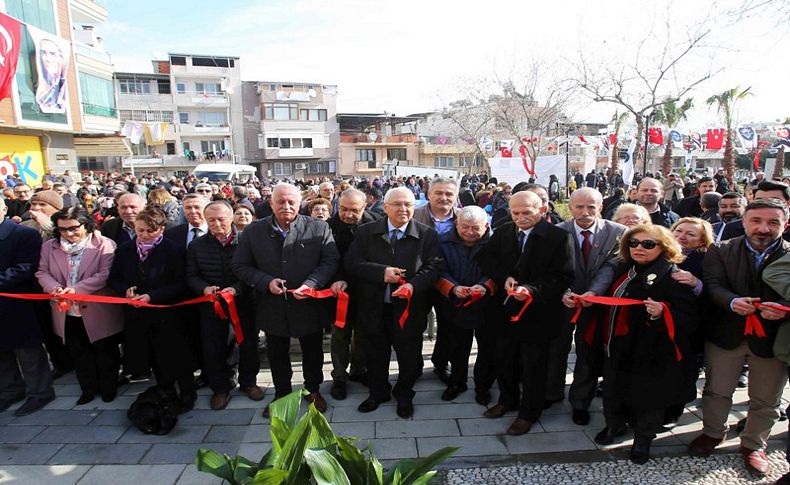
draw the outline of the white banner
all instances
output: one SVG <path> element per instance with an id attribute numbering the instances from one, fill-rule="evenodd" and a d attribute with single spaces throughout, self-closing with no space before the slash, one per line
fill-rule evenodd
<path id="1" fill-rule="evenodd" d="M 530 176 L 524 167 L 520 156 L 509 158 L 496 157 L 487 159 L 491 170 L 490 175 L 497 178 L 499 182 L 506 182 L 512 186 L 520 182 L 527 182 Z M 538 157 L 535 165 L 536 178 L 536 182 L 548 187 L 550 175 L 555 174 L 562 185 L 566 179 L 566 169 L 565 164 L 566 160 L 564 155 L 554 155 L 552 156 L 542 156 Z"/>
<path id="2" fill-rule="evenodd" d="M 624 160 L 622 169 L 624 183 L 627 185 L 631 185 L 633 181 L 634 177 L 634 163 L 633 156 L 636 144 L 636 139 L 637 138 L 633 137 L 626 152 L 625 160 Z"/>
<path id="3" fill-rule="evenodd" d="M 26 25 L 29 33 L 34 42 L 36 55 L 35 54 L 37 77 L 35 98 L 40 110 L 45 113 L 58 113 L 65 114 L 67 109 L 67 72 L 70 56 L 70 42 L 33 27 Z"/>

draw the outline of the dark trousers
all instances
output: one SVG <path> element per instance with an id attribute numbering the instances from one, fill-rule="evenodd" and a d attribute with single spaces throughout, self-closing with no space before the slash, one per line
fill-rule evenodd
<path id="1" fill-rule="evenodd" d="M 64 371 L 70 371 L 76 367 L 69 350 L 61 337 L 56 334 L 53 329 L 51 308 L 48 301 L 40 302 L 34 302 L 36 314 L 42 326 L 42 332 L 44 340 L 44 345 L 51 363 L 54 368 Z"/>
<path id="2" fill-rule="evenodd" d="M 346 382 L 349 377 L 349 371 L 353 375 L 360 375 L 366 372 L 364 348 L 359 332 L 355 331 L 352 321 L 349 318 L 344 328 L 340 328 L 332 324 L 330 349 L 333 368 L 331 373 L 333 380 Z"/>
<path id="3" fill-rule="evenodd" d="M 576 331 L 575 338 L 576 362 L 574 366 L 573 379 L 569 392 L 569 402 L 574 410 L 588 410 L 595 395 L 598 383 L 598 379 L 603 373 L 604 350 L 603 345 L 602 325 L 598 324 L 594 333 L 592 345 L 585 341 L 583 331 Z"/>
<path id="4" fill-rule="evenodd" d="M 20 398 L 26 396 L 34 398 L 48 398 L 54 394 L 50 369 L 46 353 L 42 345 L 22 348 L 10 350 L 0 350 L 0 399 L 11 399 Z"/>
<path id="5" fill-rule="evenodd" d="M 117 379 L 120 363 L 119 336 L 115 335 L 104 338 L 91 343 L 85 328 L 83 318 L 67 315 L 65 319 L 65 336 L 66 344 L 74 363 L 77 378 L 83 393 L 90 394 L 114 395 L 117 390 Z"/>
<path id="6" fill-rule="evenodd" d="M 604 384 L 603 407 L 606 426 L 611 430 L 625 429 L 626 424 L 630 424 L 634 432 L 634 441 L 643 443 L 652 441 L 663 424 L 665 413 L 665 408 L 651 409 L 633 409 L 626 405 L 620 396 L 614 372 L 607 361 L 604 365 Z"/>
<path id="7" fill-rule="evenodd" d="M 234 368 L 231 364 L 231 358 L 236 346 L 236 341 L 229 321 L 211 317 L 203 314 L 200 320 L 203 368 L 208 385 L 214 393 L 229 393 L 235 386 L 233 380 L 235 372 Z M 241 388 L 245 388 L 255 386 L 257 375 L 260 369 L 260 362 L 257 349 L 258 341 L 258 333 L 253 319 L 247 314 L 240 317 L 244 340 L 238 350 L 238 383 Z"/>
<path id="8" fill-rule="evenodd" d="M 422 329 L 417 329 L 407 332 L 401 329 L 393 317 L 393 311 L 392 304 L 383 304 L 382 318 L 377 328 L 367 329 L 364 333 L 364 340 L 366 344 L 366 352 L 370 397 L 379 401 L 389 400 L 390 393 L 400 403 L 410 403 L 415 395 L 413 388 L 422 371 Z M 394 387 L 389 384 L 389 367 L 392 348 L 394 348 L 398 364 L 398 378 Z"/>
<path id="9" fill-rule="evenodd" d="M 453 332 L 455 328 L 449 320 L 434 307 L 436 316 L 436 335 L 431 358 L 434 368 L 439 369 L 446 369 L 451 360 L 453 343 L 452 342 L 452 337 L 448 334 Z"/>
<path id="10" fill-rule="evenodd" d="M 575 326 L 564 320 L 560 325 L 560 335 L 553 339 L 549 345 L 549 349 L 547 370 L 546 399 L 550 401 L 557 401 L 565 398 L 566 375 L 568 367 L 568 355 L 571 349 L 574 331 Z M 577 365 L 580 360 L 577 356 Z"/>
<path id="11" fill-rule="evenodd" d="M 275 400 L 283 397 L 292 392 L 292 385 L 291 380 L 293 375 L 290 357 L 290 336 L 277 336 L 266 333 L 267 354 L 270 365 L 275 392 Z M 323 380 L 323 330 L 299 338 L 302 355 L 302 364 L 304 379 L 304 388 L 311 393 L 317 393 Z"/>
<path id="12" fill-rule="evenodd" d="M 477 341 L 477 357 L 474 368 L 474 382 L 476 390 L 490 390 L 496 377 L 496 342 L 493 333 L 489 327 L 485 324 L 475 329 L 469 329 L 452 326 L 446 332 L 450 354 L 451 372 L 449 386 L 458 386 L 467 385 L 469 360 L 474 337 Z"/>
<path id="13" fill-rule="evenodd" d="M 498 336 L 496 349 L 498 362 L 497 369 L 497 378 L 500 389 L 499 403 L 509 408 L 518 408 L 520 418 L 537 422 L 543 409 L 545 399 L 547 367 L 549 348 L 549 342 L 520 342 L 507 333 Z"/>

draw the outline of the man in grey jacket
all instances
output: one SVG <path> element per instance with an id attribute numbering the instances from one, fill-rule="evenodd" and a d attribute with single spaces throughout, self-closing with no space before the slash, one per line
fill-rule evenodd
<path id="1" fill-rule="evenodd" d="M 237 278 L 254 288 L 256 305 L 255 310 L 256 324 L 266 332 L 268 361 L 270 362 L 276 400 L 292 392 L 292 371 L 289 351 L 291 337 L 299 339 L 301 347 L 305 381 L 304 386 L 310 393 L 306 398 L 321 412 L 326 411 L 326 402 L 319 392 L 319 387 L 322 382 L 323 350 L 322 346 L 324 307 L 305 293 L 324 288 L 331 282 L 338 268 L 339 256 L 330 228 L 326 222 L 298 214 L 302 197 L 297 187 L 282 182 L 274 188 L 271 201 L 273 215 L 253 223 L 242 232 L 231 266 Z M 263 415 L 268 418 L 268 405 Z"/>

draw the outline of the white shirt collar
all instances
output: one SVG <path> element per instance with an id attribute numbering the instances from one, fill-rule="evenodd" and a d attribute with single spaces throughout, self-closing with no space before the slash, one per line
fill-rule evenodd
<path id="1" fill-rule="evenodd" d="M 398 229 L 400 231 L 404 234 L 409 223 L 408 222 L 402 226 L 401 227 L 397 227 L 393 225 L 391 221 L 388 218 L 387 222 L 388 226 L 388 233 L 391 233 L 394 229 Z"/>
<path id="2" fill-rule="evenodd" d="M 577 236 L 581 237 L 582 236 L 581 232 L 585 230 L 590 231 L 593 236 L 597 233 L 598 228 L 600 221 L 601 220 L 597 219 L 596 220 L 593 225 L 586 229 L 582 228 L 577 224 L 575 220 L 573 222 L 574 229 Z"/>

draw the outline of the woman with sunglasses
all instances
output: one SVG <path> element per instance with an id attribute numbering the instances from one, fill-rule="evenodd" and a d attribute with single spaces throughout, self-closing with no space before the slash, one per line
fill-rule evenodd
<path id="1" fill-rule="evenodd" d="M 666 408 L 693 400 L 697 389 L 684 377 L 697 365 L 688 335 L 698 326 L 698 315 L 692 288 L 672 278 L 672 274 L 683 259 L 682 249 L 665 227 L 654 225 L 638 225 L 627 230 L 621 238 L 619 252 L 621 263 L 615 273 L 609 296 L 638 300 L 643 305 L 623 306 L 610 306 L 606 313 L 604 342 L 607 356 L 604 365 L 604 415 L 607 427 L 596 435 L 595 441 L 600 444 L 611 444 L 617 436 L 624 434 L 627 422 L 634 429 L 634 442 L 631 451 L 631 461 L 641 465 L 649 460 L 651 444 L 664 420 Z M 674 322 L 674 336 L 670 335 L 670 317 Z M 672 315 L 667 314 L 661 302 L 667 303 Z M 682 357 L 678 361 L 677 350 Z"/>
<path id="2" fill-rule="evenodd" d="M 74 293 L 104 295 L 112 294 L 107 284 L 117 244 L 96 232 L 94 221 L 83 207 L 77 206 L 57 211 L 51 218 L 55 229 L 56 237 L 44 243 L 36 276 L 44 292 L 58 295 Z M 99 394 L 105 402 L 113 401 L 117 394 L 117 380 L 120 364 L 119 340 L 123 325 L 123 317 L 120 306 L 88 302 L 71 304 L 65 312 L 58 309 L 56 301 L 51 301 L 54 332 L 64 341 L 74 362 L 77 379 L 81 389 L 81 395 L 76 405 L 88 404 Z"/>
<path id="3" fill-rule="evenodd" d="M 187 293 L 185 264 L 186 260 L 185 250 L 178 244 L 162 236 L 168 219 L 160 209 L 149 207 L 139 212 L 134 223 L 136 239 L 123 243 L 118 247 L 109 278 L 109 285 L 116 291 L 127 298 L 143 303 L 160 304 L 173 304 L 184 300 Z M 149 308 L 124 305 L 125 320 L 130 323 L 126 328 L 124 342 L 125 356 L 125 370 L 133 375 L 144 375 L 153 370 L 160 393 L 174 397 L 176 382 L 180 391 L 181 411 L 192 410 L 196 397 L 192 372 L 194 359 L 187 342 L 185 323 L 179 317 L 178 308 Z"/>

